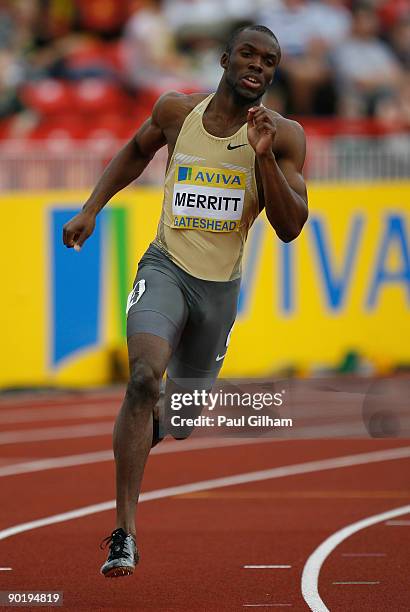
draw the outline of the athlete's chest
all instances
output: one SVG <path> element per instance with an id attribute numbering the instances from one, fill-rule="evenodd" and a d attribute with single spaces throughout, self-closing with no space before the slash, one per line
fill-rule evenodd
<path id="1" fill-rule="evenodd" d="M 218 139 L 229 139 L 237 134 L 244 125 L 244 121 L 238 121 L 227 125 L 225 121 L 216 116 L 209 116 L 203 113 L 200 120 L 199 133 L 197 129 L 195 141 L 191 143 L 195 148 L 195 145 L 200 146 L 199 142 L 202 135 L 207 134 L 209 138 L 214 138 L 214 144 L 218 142 Z M 187 109 L 185 113 L 181 114 L 175 122 L 164 130 L 164 134 L 166 139 L 168 151 L 168 163 L 171 158 L 178 140 L 181 134 L 183 135 L 186 120 L 190 113 L 194 109 Z M 229 146 L 229 142 L 226 142 L 227 151 L 236 149 L 235 145 Z M 243 147 L 249 143 L 240 143 Z"/>
<path id="2" fill-rule="evenodd" d="M 204 114 L 202 117 L 202 124 L 205 131 L 212 136 L 223 139 L 232 137 L 243 127 L 247 120 L 242 119 L 233 123 L 228 124 L 218 116 Z"/>
<path id="3" fill-rule="evenodd" d="M 198 121 L 193 121 L 180 132 L 174 148 L 166 180 L 167 193 L 171 204 L 173 220 L 172 225 L 175 229 L 196 229 L 214 232 L 230 232 L 238 230 L 247 222 L 256 198 L 254 183 L 254 153 L 247 139 L 246 125 L 241 126 L 232 136 L 217 137 L 208 133 Z"/>

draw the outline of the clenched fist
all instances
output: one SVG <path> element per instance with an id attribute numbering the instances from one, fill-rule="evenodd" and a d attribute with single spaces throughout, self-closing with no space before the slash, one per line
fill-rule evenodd
<path id="1" fill-rule="evenodd" d="M 270 111 L 261 105 L 262 106 L 253 107 L 249 109 L 247 119 L 247 133 L 249 142 L 257 155 L 262 155 L 271 152 L 276 133 L 276 123 Z"/>
<path id="2" fill-rule="evenodd" d="M 63 242 L 67 248 L 73 248 L 77 251 L 79 251 L 87 238 L 91 235 L 95 227 L 95 215 L 89 212 L 81 211 L 63 226 Z"/>

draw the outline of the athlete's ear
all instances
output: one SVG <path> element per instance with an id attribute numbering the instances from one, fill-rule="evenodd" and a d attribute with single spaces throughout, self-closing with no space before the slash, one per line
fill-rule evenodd
<path id="1" fill-rule="evenodd" d="M 227 69 L 227 68 L 229 64 L 229 55 L 227 52 L 223 52 L 223 53 L 220 60 L 220 64 L 223 69 Z"/>

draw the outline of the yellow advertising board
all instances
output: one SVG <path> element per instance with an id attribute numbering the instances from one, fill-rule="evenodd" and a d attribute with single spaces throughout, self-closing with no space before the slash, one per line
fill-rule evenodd
<path id="1" fill-rule="evenodd" d="M 237 319 L 222 374 L 226 376 L 262 376 L 290 366 L 302 371 L 336 366 L 347 352 L 355 351 L 375 363 L 410 363 L 410 182 L 342 185 L 309 185 L 310 218 L 300 237 L 292 243 L 284 244 L 276 236 L 263 213 L 250 232 L 244 259 L 242 286 Z M 156 189 L 140 188 L 121 192 L 101 214 L 94 234 L 79 254 L 62 245 L 62 226 L 82 205 L 88 194 L 79 192 L 13 193 L 0 196 L 4 232 L 1 240 L 2 292 L 0 311 L 2 338 L 0 387 L 35 385 L 91 385 L 110 381 L 110 354 L 125 347 L 125 304 L 136 270 L 138 260 L 154 236 L 160 211 L 162 192 Z"/>

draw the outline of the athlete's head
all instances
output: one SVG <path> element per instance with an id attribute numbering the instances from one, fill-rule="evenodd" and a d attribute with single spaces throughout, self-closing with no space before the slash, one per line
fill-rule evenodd
<path id="1" fill-rule="evenodd" d="M 240 28 L 234 32 L 228 42 L 221 58 L 221 65 L 225 71 L 224 75 L 226 82 L 234 91 L 236 95 L 252 102 L 262 96 L 273 79 L 275 70 L 281 58 L 281 50 L 278 40 L 271 30 L 262 25 L 253 25 Z"/>

